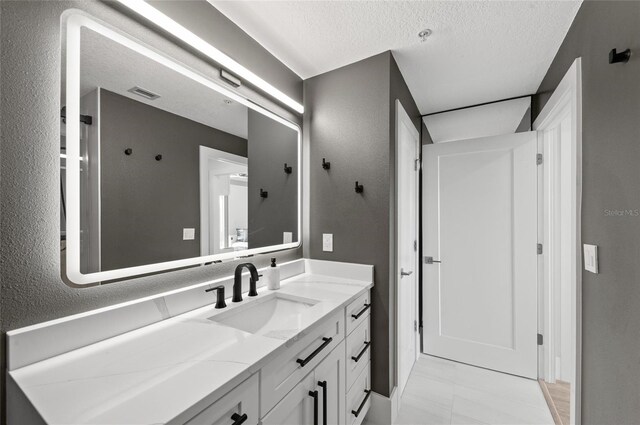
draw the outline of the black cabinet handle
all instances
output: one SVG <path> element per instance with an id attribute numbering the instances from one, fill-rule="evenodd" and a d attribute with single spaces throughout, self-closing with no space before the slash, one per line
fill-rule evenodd
<path id="1" fill-rule="evenodd" d="M 327 402 L 328 398 L 327 391 L 327 381 L 319 381 L 318 384 L 323 390 L 323 407 L 322 405 L 323 413 L 323 425 L 327 425 Z"/>
<path id="2" fill-rule="evenodd" d="M 244 423 L 248 418 L 247 414 L 239 415 L 238 413 L 234 413 L 231 417 L 231 418 L 234 422 L 233 421 L 232 425 L 240 425 Z"/>
<path id="3" fill-rule="evenodd" d="M 370 396 L 371 392 L 371 390 L 364 390 L 365 394 L 366 394 L 363 400 L 357 410 L 352 410 L 351 413 L 357 418 L 358 416 L 361 412 Z"/>
<path id="4" fill-rule="evenodd" d="M 352 314 L 351 316 L 353 319 L 357 319 L 360 317 L 370 308 L 371 304 L 365 302 L 364 307 L 360 312 L 356 314 Z"/>
<path id="5" fill-rule="evenodd" d="M 318 392 L 317 390 L 315 391 L 309 391 L 309 396 L 313 397 L 314 401 L 314 419 L 313 423 L 314 425 L 318 425 Z"/>
<path id="6" fill-rule="evenodd" d="M 332 338 L 328 337 L 324 337 L 322 338 L 324 342 L 306 358 L 304 359 L 297 359 L 296 362 L 300 364 L 301 367 L 303 367 L 309 362 L 321 351 L 328 345 L 332 342 Z"/>
<path id="7" fill-rule="evenodd" d="M 362 357 L 369 347 L 371 343 L 370 341 L 365 341 L 365 344 L 363 348 L 357 356 L 353 356 L 350 358 L 356 362 L 358 362 L 361 357 Z"/>

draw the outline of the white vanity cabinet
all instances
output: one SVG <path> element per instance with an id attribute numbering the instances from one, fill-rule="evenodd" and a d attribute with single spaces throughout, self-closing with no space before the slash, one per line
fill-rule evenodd
<path id="1" fill-rule="evenodd" d="M 262 419 L 262 425 L 344 425 L 346 400 L 345 395 L 345 367 L 344 340 L 312 371 L 298 384 Z"/>
<path id="2" fill-rule="evenodd" d="M 256 425 L 259 423 L 259 396 L 258 374 L 256 373 L 224 396 L 187 422 L 186 425 Z"/>

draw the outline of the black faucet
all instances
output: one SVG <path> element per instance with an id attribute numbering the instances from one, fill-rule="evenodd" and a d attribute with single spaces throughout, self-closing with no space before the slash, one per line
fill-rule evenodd
<path id="1" fill-rule="evenodd" d="M 206 289 L 205 292 L 210 292 L 215 290 L 217 296 L 215 308 L 218 309 L 224 308 L 226 307 L 225 298 L 225 289 L 224 285 L 222 285 L 212 288 Z"/>
<path id="2" fill-rule="evenodd" d="M 252 297 L 257 295 L 256 284 L 260 277 L 255 266 L 250 263 L 242 263 L 236 267 L 234 276 L 233 293 L 232 302 L 240 302 L 243 300 L 241 295 L 242 291 L 242 269 L 246 267 L 249 271 L 251 275 L 250 280 L 250 290 L 248 296 Z"/>

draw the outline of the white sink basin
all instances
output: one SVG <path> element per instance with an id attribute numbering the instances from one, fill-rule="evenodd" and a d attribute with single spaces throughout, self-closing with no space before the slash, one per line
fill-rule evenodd
<path id="1" fill-rule="evenodd" d="M 209 318 L 211 320 L 249 333 L 262 335 L 275 338 L 287 338 L 307 326 L 304 320 L 305 313 L 320 301 L 278 293 L 274 293 L 259 299 L 244 298 L 245 304 L 227 312 L 223 312 Z"/>

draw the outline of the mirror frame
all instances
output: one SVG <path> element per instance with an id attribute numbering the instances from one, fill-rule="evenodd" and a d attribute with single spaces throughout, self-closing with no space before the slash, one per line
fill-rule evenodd
<path id="1" fill-rule="evenodd" d="M 66 130 L 67 155 L 66 162 L 66 241 L 66 279 L 77 285 L 91 285 L 100 282 L 122 279 L 208 263 L 218 261 L 288 249 L 298 248 L 302 243 L 302 143 L 300 126 L 283 118 L 167 56 L 149 47 L 142 42 L 121 31 L 110 28 L 85 14 L 78 11 L 70 11 L 65 18 L 66 24 L 66 105 L 67 109 Z M 81 31 L 83 27 L 98 33 L 143 55 L 175 71 L 192 80 L 272 119 L 296 131 L 298 135 L 298 173 L 297 177 L 298 191 L 297 207 L 298 224 L 297 229 L 298 241 L 270 246 L 151 264 L 83 274 L 80 269 L 81 248 L 80 243 L 80 164 L 83 160 L 80 156 L 80 80 L 81 72 L 80 63 Z"/>

